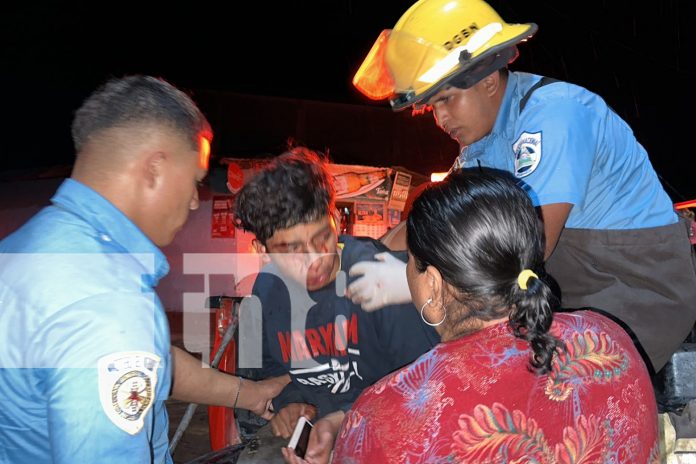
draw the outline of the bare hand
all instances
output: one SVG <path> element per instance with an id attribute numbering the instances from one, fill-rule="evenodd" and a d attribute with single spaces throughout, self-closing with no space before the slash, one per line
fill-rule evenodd
<path id="1" fill-rule="evenodd" d="M 274 414 L 271 408 L 271 402 L 273 398 L 279 394 L 290 381 L 289 375 L 284 375 L 253 382 L 254 381 L 243 380 L 241 385 L 242 389 L 239 396 L 238 407 L 249 410 L 263 418 L 269 420 L 273 418 Z"/>
<path id="2" fill-rule="evenodd" d="M 314 427 L 310 435 L 306 454 L 304 459 L 298 457 L 293 450 L 286 447 L 282 448 L 282 453 L 286 463 L 293 464 L 328 464 L 335 440 L 345 415 L 343 411 L 337 411 L 327 415 L 315 423 Z"/>
<path id="3" fill-rule="evenodd" d="M 302 403 L 290 403 L 279 411 L 271 420 L 271 427 L 274 435 L 282 437 L 286 439 L 290 438 L 298 421 L 299 417 L 303 416 L 310 420 L 314 418 L 316 414 L 316 408 L 310 404 Z"/>

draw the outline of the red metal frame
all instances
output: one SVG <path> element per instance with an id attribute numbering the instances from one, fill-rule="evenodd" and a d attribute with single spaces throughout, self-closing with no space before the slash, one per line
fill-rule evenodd
<path id="1" fill-rule="evenodd" d="M 236 425 L 233 408 L 218 406 L 208 406 L 210 444 L 212 452 L 229 446 L 241 443 L 240 435 Z M 235 315 L 234 309 L 235 299 L 222 297 L 220 307 L 215 310 L 215 318 L 214 342 L 211 354 L 211 362 L 220 347 L 224 333 L 232 322 Z M 236 373 L 236 343 L 233 338 L 227 346 L 218 366 L 218 370 L 231 374 Z"/>

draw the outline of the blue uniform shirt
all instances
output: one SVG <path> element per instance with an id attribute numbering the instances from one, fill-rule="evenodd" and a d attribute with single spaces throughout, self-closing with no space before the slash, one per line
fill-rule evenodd
<path id="1" fill-rule="evenodd" d="M 168 452 L 168 421 L 164 400 L 168 397 L 171 385 L 170 337 L 165 312 L 153 288 L 169 269 L 164 255 L 129 219 L 104 198 L 88 187 L 69 178 L 60 187 L 49 206 L 0 243 L 0 420 L 0 463 L 89 462 L 172 462 Z"/>
<path id="2" fill-rule="evenodd" d="M 565 227 L 585 229 L 635 229 L 661 226 L 678 222 L 672 203 L 662 187 L 645 151 L 636 139 L 629 126 L 597 95 L 581 87 L 563 82 L 556 82 L 537 88 L 531 95 L 524 109 L 520 114 L 520 101 L 541 76 L 511 71 L 502 104 L 493 130 L 489 135 L 465 148 L 457 161 L 463 167 L 487 166 L 511 172 L 521 179 L 535 206 L 556 203 L 571 203 L 573 206 Z"/>

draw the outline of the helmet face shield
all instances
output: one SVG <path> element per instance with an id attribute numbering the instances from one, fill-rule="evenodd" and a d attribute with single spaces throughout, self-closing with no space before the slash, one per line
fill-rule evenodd
<path id="1" fill-rule="evenodd" d="M 377 100 L 388 98 L 393 98 L 401 94 L 417 94 L 419 88 L 429 83 L 418 80 L 435 64 L 442 61 L 449 53 L 444 47 L 429 43 L 407 33 L 385 29 L 380 35 L 353 78 L 353 85 L 369 98 Z"/>
<path id="2" fill-rule="evenodd" d="M 384 60 L 384 56 L 391 31 L 392 30 L 384 30 L 373 45 L 367 56 L 354 76 L 352 83 L 357 89 L 369 98 L 375 100 L 381 100 L 391 97 L 394 93 L 394 83 L 391 73 Z"/>
<path id="3" fill-rule="evenodd" d="M 392 100 L 408 100 L 407 106 L 412 103 L 414 97 L 421 94 L 442 76 L 436 75 L 441 72 L 447 72 L 458 65 L 459 51 L 453 52 L 440 45 L 433 44 L 404 32 L 389 30 L 385 30 L 380 35 L 352 80 L 356 88 L 369 98 L 377 100 L 388 98 Z"/>

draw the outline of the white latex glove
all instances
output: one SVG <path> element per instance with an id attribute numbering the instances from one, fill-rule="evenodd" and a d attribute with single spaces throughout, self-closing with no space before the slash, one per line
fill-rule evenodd
<path id="1" fill-rule="evenodd" d="M 353 265 L 348 272 L 350 276 L 362 275 L 349 286 L 345 295 L 356 304 L 360 304 L 365 311 L 373 311 L 391 304 L 407 303 L 411 301 L 411 297 L 406 277 L 406 264 L 387 252 L 375 254 L 376 261 L 362 261 Z"/>

